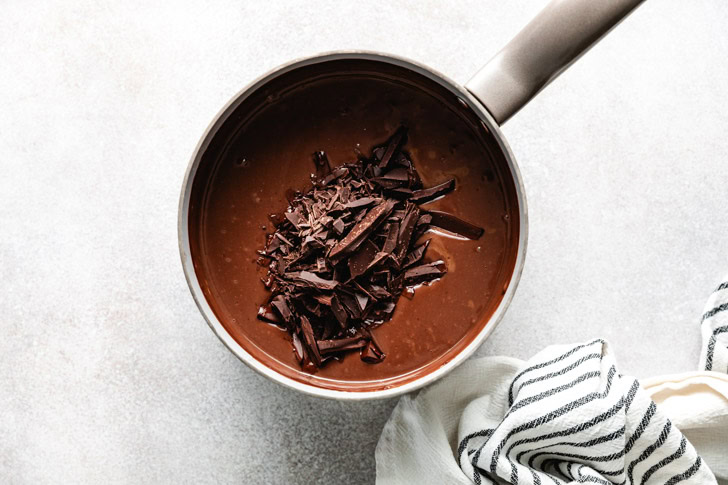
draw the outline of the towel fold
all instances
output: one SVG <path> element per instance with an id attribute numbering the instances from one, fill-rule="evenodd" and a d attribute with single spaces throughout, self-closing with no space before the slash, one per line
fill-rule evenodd
<path id="1" fill-rule="evenodd" d="M 527 362 L 503 357 L 472 359 L 438 382 L 414 395 L 403 396 L 384 428 L 376 450 L 377 484 L 570 484 L 577 483 L 620 484 L 711 484 L 728 482 L 728 375 L 710 370 L 648 379 L 643 387 L 635 378 L 621 375 L 607 342 L 597 339 L 583 344 L 548 347 Z M 724 284 L 711 296 L 701 327 L 704 339 L 701 368 L 728 370 L 728 284 Z"/>

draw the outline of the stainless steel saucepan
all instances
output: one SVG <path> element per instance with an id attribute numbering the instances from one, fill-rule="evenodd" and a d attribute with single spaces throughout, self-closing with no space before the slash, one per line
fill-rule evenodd
<path id="1" fill-rule="evenodd" d="M 500 127 L 532 98 L 638 6 L 642 0 L 554 0 L 542 11 L 469 81 L 463 87 L 425 65 L 399 57 L 377 52 L 333 52 L 295 61 L 277 68 L 261 77 L 242 90 L 216 116 L 201 139 L 193 155 L 184 180 L 179 209 L 179 243 L 183 268 L 192 294 L 200 310 L 212 329 L 228 348 L 246 364 L 274 381 L 308 394 L 329 398 L 359 400 L 390 397 L 411 391 L 433 382 L 455 368 L 477 349 L 493 330 L 511 301 L 523 268 L 528 232 L 528 216 L 524 188 L 517 164 Z M 365 60 L 389 73 L 394 68 L 428 79 L 459 98 L 479 119 L 490 139 L 489 144 L 499 152 L 507 165 L 517 195 L 520 225 L 516 260 L 511 279 L 497 309 L 480 333 L 449 362 L 417 379 L 390 388 L 359 392 L 326 389 L 282 375 L 251 355 L 228 333 L 211 308 L 195 272 L 195 263 L 191 255 L 189 221 L 192 188 L 196 177 L 205 161 L 205 154 L 216 136 L 248 98 L 264 90 L 283 76 L 316 65 L 324 66 L 343 60 Z"/>

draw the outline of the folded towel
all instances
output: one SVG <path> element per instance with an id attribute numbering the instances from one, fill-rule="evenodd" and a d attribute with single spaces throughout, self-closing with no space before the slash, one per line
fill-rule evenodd
<path id="1" fill-rule="evenodd" d="M 728 377 L 721 373 L 705 371 L 650 379 L 644 387 L 634 378 L 621 375 L 608 344 L 600 339 L 581 344 L 549 347 L 526 362 L 503 357 L 472 359 L 440 381 L 416 394 L 403 397 L 385 426 L 376 449 L 377 484 L 490 484 L 494 483 L 537 484 L 599 483 L 604 484 L 715 484 L 728 478 Z M 728 300 L 727 284 L 712 295 L 703 322 L 704 350 L 701 362 L 724 371 L 728 362 L 727 330 L 722 330 L 728 322 L 715 320 L 728 317 L 724 300 Z"/>
<path id="2" fill-rule="evenodd" d="M 701 353 L 700 368 L 710 371 L 728 372 L 728 280 L 718 286 L 709 299 L 702 317 L 701 330 L 703 342 L 703 348 Z"/>

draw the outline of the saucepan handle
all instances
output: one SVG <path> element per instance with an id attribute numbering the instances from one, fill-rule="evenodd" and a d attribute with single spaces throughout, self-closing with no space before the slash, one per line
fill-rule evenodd
<path id="1" fill-rule="evenodd" d="M 481 101 L 499 124 L 503 124 L 545 87 L 638 6 L 644 0 L 553 0 L 466 84 L 466 88 Z"/>

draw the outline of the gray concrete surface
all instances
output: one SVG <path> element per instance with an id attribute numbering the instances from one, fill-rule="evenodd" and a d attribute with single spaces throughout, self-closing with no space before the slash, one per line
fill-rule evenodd
<path id="1" fill-rule="evenodd" d="M 187 292 L 176 249 L 176 213 L 179 189 L 188 158 L 211 117 L 238 90 L 261 73 L 289 59 L 331 49 L 362 48 L 389 51 L 424 62 L 463 82 L 541 7 L 545 1 L 373 2 L 252 2 L 91 1 L 59 2 L 4 0 L 0 11 L 0 483 L 373 483 L 377 435 L 396 401 L 354 404 L 323 401 L 301 396 L 263 379 L 238 362 L 208 329 Z M 728 33 L 728 5 L 721 1 L 654 0 L 647 3 L 507 124 L 505 131 L 520 162 L 528 193 L 532 226 L 526 267 L 519 290 L 506 319 L 477 355 L 509 355 L 525 359 L 545 345 L 605 336 L 613 344 L 623 371 L 642 377 L 696 368 L 699 348 L 698 320 L 707 295 L 728 268 Z"/>

